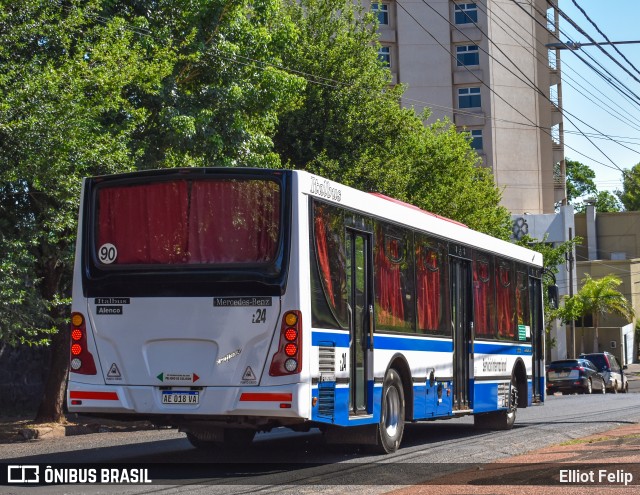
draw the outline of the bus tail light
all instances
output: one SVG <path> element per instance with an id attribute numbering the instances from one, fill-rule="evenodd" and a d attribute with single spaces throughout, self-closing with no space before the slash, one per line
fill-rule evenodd
<path id="1" fill-rule="evenodd" d="M 302 327 L 301 312 L 296 310 L 287 312 L 283 317 L 277 352 L 273 356 L 269 372 L 269 376 L 281 376 L 300 373 L 302 368 Z"/>
<path id="2" fill-rule="evenodd" d="M 70 367 L 71 371 L 75 373 L 90 375 L 96 375 L 97 373 L 94 359 L 92 355 L 88 350 L 86 331 L 86 321 L 84 317 L 81 313 L 72 313 L 71 322 Z"/>

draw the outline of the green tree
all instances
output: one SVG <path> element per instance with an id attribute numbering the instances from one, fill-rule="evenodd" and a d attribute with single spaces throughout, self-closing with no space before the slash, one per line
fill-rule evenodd
<path id="1" fill-rule="evenodd" d="M 622 207 L 620 202 L 617 196 L 608 191 L 599 191 L 595 198 L 595 207 L 597 212 L 618 212 L 622 211 Z"/>
<path id="2" fill-rule="evenodd" d="M 584 212 L 586 208 L 586 198 L 595 201 L 596 210 L 600 212 L 617 212 L 623 210 L 620 202 L 615 195 L 607 191 L 598 191 L 595 181 L 595 172 L 588 166 L 580 162 L 566 159 L 566 173 L 567 201 L 574 206 L 575 212 Z"/>
<path id="3" fill-rule="evenodd" d="M 587 274 L 582 282 L 582 286 L 576 295 L 565 300 L 564 307 L 558 310 L 557 316 L 566 322 L 581 319 L 587 315 L 591 315 L 593 319 L 594 333 L 593 348 L 595 353 L 599 351 L 599 324 L 602 317 L 607 314 L 618 315 L 631 320 L 635 315 L 633 308 L 630 303 L 622 293 L 616 289 L 623 282 L 614 275 L 607 275 L 599 279 L 593 279 Z"/>
<path id="4" fill-rule="evenodd" d="M 588 166 L 580 162 L 568 159 L 565 160 L 566 172 L 566 178 L 567 200 L 569 203 L 573 204 L 583 197 L 597 194 L 597 188 L 595 182 L 595 172 Z"/>
<path id="5" fill-rule="evenodd" d="M 0 0 L 0 210 L 0 341 L 15 344 L 51 344 L 53 361 L 37 420 L 49 421 L 61 418 L 64 384 L 68 363 L 68 309 L 73 251 L 81 177 L 136 169 L 200 165 L 233 165 L 279 166 L 279 157 L 273 152 L 271 139 L 278 113 L 298 105 L 297 95 L 305 87 L 304 79 L 277 68 L 281 51 L 295 39 L 295 27 L 279 14 L 279 1 L 161 0 L 153 3 L 111 0 L 61 1 L 26 0 L 18 3 Z M 268 67 L 259 60 L 270 60 Z"/>
<path id="6" fill-rule="evenodd" d="M 548 287 L 556 285 L 556 276 L 560 269 L 564 269 L 567 259 L 576 246 L 582 242 L 582 238 L 576 237 L 570 240 L 555 245 L 552 243 L 547 242 L 547 236 L 540 240 L 531 237 L 527 235 L 517 242 L 517 244 L 536 251 L 542 254 L 543 258 L 543 269 L 542 276 L 544 307 L 544 312 L 546 327 L 547 352 L 550 357 L 550 349 L 555 345 L 555 340 L 551 339 L 550 335 L 551 323 L 554 319 L 563 317 L 566 305 L 558 309 L 555 308 L 548 299 Z"/>
<path id="7" fill-rule="evenodd" d="M 623 189 L 617 193 L 620 200 L 624 207 L 628 211 L 640 211 L 640 162 L 629 170 L 625 170 L 623 174 Z"/>
<path id="8" fill-rule="evenodd" d="M 391 85 L 390 73 L 377 58 L 377 35 L 375 18 L 349 0 L 286 0 L 286 7 L 299 31 L 299 43 L 289 47 L 284 56 L 285 64 L 309 76 L 302 106 L 281 115 L 275 139 L 276 147 L 283 160 L 294 167 L 304 169 L 364 190 L 381 192 L 434 212 L 463 222 L 473 228 L 507 239 L 510 231 L 510 220 L 507 210 L 499 205 L 501 194 L 488 170 L 480 167 L 477 154 L 470 148 L 468 135 L 460 134 L 450 122 L 439 122 L 425 127 L 424 122 L 429 114 L 419 115 L 412 109 L 402 108 L 399 104 L 404 87 Z"/>

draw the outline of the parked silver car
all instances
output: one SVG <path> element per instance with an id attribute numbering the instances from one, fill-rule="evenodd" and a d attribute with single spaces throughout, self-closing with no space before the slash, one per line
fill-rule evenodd
<path id="1" fill-rule="evenodd" d="M 607 386 L 607 390 L 615 393 L 619 392 L 626 393 L 628 390 L 628 383 L 623 368 L 619 364 L 615 356 L 608 352 L 597 353 L 581 354 L 580 358 L 587 359 L 592 362 L 605 379 Z"/>

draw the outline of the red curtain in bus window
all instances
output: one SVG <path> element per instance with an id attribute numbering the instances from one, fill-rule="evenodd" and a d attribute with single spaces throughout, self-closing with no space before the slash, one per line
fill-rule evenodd
<path id="1" fill-rule="evenodd" d="M 512 297 L 513 285 L 511 270 L 509 266 L 499 265 L 496 268 L 497 275 L 496 292 L 497 308 L 498 330 L 499 336 L 507 338 L 514 338 L 515 334 L 514 313 L 513 301 Z"/>
<path id="2" fill-rule="evenodd" d="M 399 259 L 399 240 L 387 237 L 379 230 L 377 235 L 376 270 L 375 282 L 377 309 L 377 321 L 379 325 L 396 326 L 400 326 L 404 325 L 404 309 L 402 299 L 402 293 L 400 264 L 396 262 L 392 262 L 391 257 L 394 261 Z"/>
<path id="3" fill-rule="evenodd" d="M 333 287 L 328 250 L 327 236 L 327 232 L 325 224 L 326 220 L 322 214 L 320 207 L 316 207 L 315 217 L 314 221 L 315 225 L 315 237 L 317 254 L 320 271 L 325 287 L 325 293 L 330 299 L 332 306 L 335 307 L 336 302 Z"/>
<path id="4" fill-rule="evenodd" d="M 98 227 L 96 252 L 105 244 L 113 244 L 118 252 L 114 264 L 149 264 L 153 263 L 166 264 L 186 262 L 187 256 L 187 233 L 186 216 L 188 202 L 187 185 L 185 181 L 174 181 L 121 187 L 106 187 L 99 190 L 98 197 Z"/>
<path id="5" fill-rule="evenodd" d="M 439 255 L 436 251 L 425 246 L 420 246 L 418 254 L 417 275 L 417 300 L 418 324 L 420 330 L 438 330 L 440 319 L 440 284 Z"/>
<path id="6" fill-rule="evenodd" d="M 280 200 L 279 186 L 274 182 L 253 180 L 244 181 L 230 180 L 194 181 L 192 187 L 189 220 L 189 249 L 191 256 L 190 263 L 239 263 L 268 262 L 274 260 L 276 254 L 279 236 Z"/>
<path id="7" fill-rule="evenodd" d="M 475 332 L 477 336 L 484 337 L 491 337 L 493 334 L 493 330 L 491 327 L 491 289 L 489 264 L 483 261 L 478 261 L 474 262 L 473 279 L 474 308 L 475 322 Z"/>

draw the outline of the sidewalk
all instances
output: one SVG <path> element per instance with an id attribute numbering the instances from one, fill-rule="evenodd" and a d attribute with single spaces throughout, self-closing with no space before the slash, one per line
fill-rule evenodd
<path id="1" fill-rule="evenodd" d="M 615 428 L 595 435 L 548 447 L 479 467 L 474 467 L 464 471 L 430 480 L 424 484 L 389 492 L 394 495 L 507 495 L 540 494 L 559 495 L 640 494 L 640 423 Z M 640 364 L 632 364 L 625 370 L 631 392 L 640 391 Z"/>
<path id="2" fill-rule="evenodd" d="M 519 495 L 524 494 L 583 495 L 640 493 L 640 423 L 616 428 L 600 434 L 545 448 L 483 466 L 460 472 L 428 481 L 424 484 L 390 492 L 394 495 Z"/>

